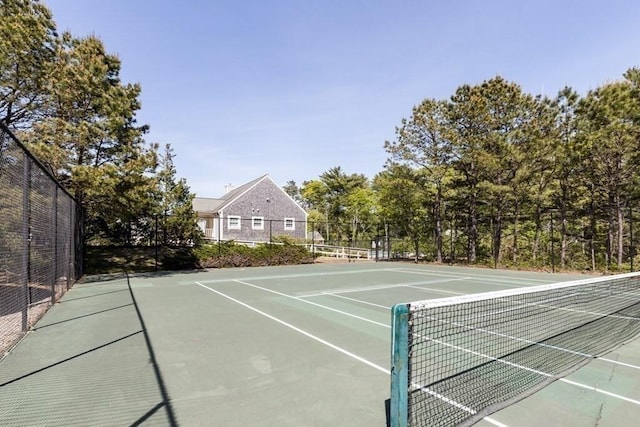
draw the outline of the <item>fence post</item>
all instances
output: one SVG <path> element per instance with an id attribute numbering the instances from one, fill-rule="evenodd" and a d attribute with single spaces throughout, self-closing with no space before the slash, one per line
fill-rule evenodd
<path id="1" fill-rule="evenodd" d="M 77 257 L 76 238 L 75 236 L 78 231 L 75 222 L 77 219 L 76 207 L 73 202 L 73 199 L 69 198 L 69 221 L 68 228 L 69 226 L 68 247 L 67 263 L 66 282 L 66 290 L 69 290 L 71 285 L 71 273 L 76 280 L 76 267 L 75 263 L 78 261 L 74 259 Z"/>
<path id="2" fill-rule="evenodd" d="M 67 239 L 66 245 L 68 254 L 66 260 L 66 270 L 65 274 L 66 280 L 66 290 L 69 290 L 70 286 L 70 277 L 73 266 L 75 277 L 75 268 L 72 264 L 71 258 L 73 253 L 75 257 L 75 245 L 74 232 L 70 231 L 74 229 L 74 208 L 72 200 L 70 198 L 68 207 L 69 211 L 69 223 L 68 221 L 69 233 Z"/>
<path id="3" fill-rule="evenodd" d="M 156 212 L 155 217 L 155 233 L 154 237 L 155 249 L 155 271 L 158 271 L 158 215 Z"/>
<path id="4" fill-rule="evenodd" d="M 56 300 L 56 287 L 58 275 L 58 222 L 57 218 L 58 212 L 58 187 L 54 186 L 52 205 L 53 229 L 52 227 L 53 239 L 52 238 L 53 246 L 53 270 L 52 268 L 53 276 L 51 282 L 51 304 L 54 304 Z"/>
<path id="5" fill-rule="evenodd" d="M 380 240 L 379 229 L 377 234 L 376 232 L 374 247 L 375 251 L 375 261 L 378 262 L 379 262 L 379 238 Z"/>
<path id="6" fill-rule="evenodd" d="M 386 247 L 385 247 L 387 254 L 387 259 L 389 262 L 392 258 L 392 255 L 391 238 L 389 234 L 388 228 L 388 224 L 385 224 L 385 233 Z"/>
<path id="7" fill-rule="evenodd" d="M 635 249 L 633 239 L 633 212 L 632 207 L 633 206 L 629 205 L 629 224 L 630 246 L 629 250 L 630 258 L 630 271 L 633 272 L 634 270 L 634 263 Z"/>
<path id="8" fill-rule="evenodd" d="M 550 231 L 551 237 L 550 241 L 551 245 L 551 253 L 550 255 L 551 259 L 552 273 L 555 273 L 555 265 L 554 244 L 554 236 L 553 215 L 553 211 L 550 211 Z"/>
<path id="9" fill-rule="evenodd" d="M 22 232 L 23 242 L 22 249 L 22 271 L 20 277 L 22 293 L 22 302 L 24 305 L 22 313 L 22 331 L 26 332 L 28 328 L 28 321 L 30 269 L 30 242 L 31 238 L 30 233 L 30 209 L 31 165 L 31 160 L 27 155 L 23 155 L 24 162 L 23 169 L 23 193 Z"/>
<path id="10" fill-rule="evenodd" d="M 218 214 L 218 219 L 217 226 L 218 224 L 217 242 L 218 256 L 220 256 L 221 250 L 220 246 L 221 244 L 221 239 L 223 227 L 222 223 L 223 219 L 222 215 Z"/>
<path id="11" fill-rule="evenodd" d="M 315 231 L 314 224 L 315 223 L 311 222 L 311 236 L 312 236 L 311 240 L 312 256 L 315 257 Z"/>

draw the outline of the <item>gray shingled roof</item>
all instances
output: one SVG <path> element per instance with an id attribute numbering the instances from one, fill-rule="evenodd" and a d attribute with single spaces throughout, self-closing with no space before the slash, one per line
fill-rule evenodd
<path id="1" fill-rule="evenodd" d="M 193 209 L 197 212 L 219 212 L 224 206 L 268 176 L 268 173 L 262 176 L 238 187 L 217 199 L 196 197 L 193 200 Z"/>
<path id="2" fill-rule="evenodd" d="M 236 188 L 220 198 L 226 202 L 234 200 L 238 196 L 247 190 L 255 185 L 266 177 L 268 176 L 266 174 L 262 176 Z"/>
<path id="3" fill-rule="evenodd" d="M 197 212 L 216 212 L 221 205 L 226 201 L 222 199 L 205 198 L 195 197 L 193 200 L 193 210 Z"/>

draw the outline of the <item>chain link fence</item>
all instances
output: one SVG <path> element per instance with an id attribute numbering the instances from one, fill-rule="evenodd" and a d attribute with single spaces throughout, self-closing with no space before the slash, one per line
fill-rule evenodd
<path id="1" fill-rule="evenodd" d="M 370 231 L 357 233 L 353 233 L 353 223 L 299 221 L 294 219 L 249 218 L 233 215 L 221 220 L 215 220 L 205 225 L 201 225 L 206 244 L 232 241 L 236 243 L 251 246 L 263 244 L 290 244 L 303 245 L 316 256 L 336 258 L 342 258 L 346 260 L 363 259 L 374 259 L 376 251 L 376 233 Z"/>
<path id="2" fill-rule="evenodd" d="M 53 304 L 65 293 L 82 273 L 82 225 L 81 210 L 73 198 L 29 152 L 4 125 L 0 122 L 0 358 L 13 347 L 47 310 Z"/>

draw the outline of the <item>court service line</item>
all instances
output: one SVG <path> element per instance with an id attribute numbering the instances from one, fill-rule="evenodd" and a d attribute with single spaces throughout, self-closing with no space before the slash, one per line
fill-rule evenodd
<path id="1" fill-rule="evenodd" d="M 297 327 L 278 318 L 256 308 L 248 304 L 198 282 L 194 282 L 198 285 L 225 298 L 250 310 L 282 325 L 293 330 L 343 354 L 367 365 L 390 376 L 390 370 L 382 367 L 374 363 L 343 348 L 329 342 L 319 337 Z"/>
<path id="2" fill-rule="evenodd" d="M 347 297 L 342 295 L 332 294 L 327 294 L 327 295 L 342 299 L 343 299 L 355 302 L 360 304 L 373 306 L 375 307 L 382 308 L 388 310 L 389 308 L 390 307 L 386 306 L 356 299 L 354 298 Z"/>
<path id="3" fill-rule="evenodd" d="M 418 285 L 427 284 L 437 284 L 455 281 L 470 280 L 470 277 L 464 277 L 460 278 L 455 278 L 442 280 L 422 281 L 417 282 L 397 283 L 392 284 L 350 288 L 342 289 L 331 289 L 312 294 L 299 295 L 302 297 L 314 297 L 328 295 L 334 295 L 339 294 L 390 289 L 401 287 L 414 287 L 418 289 L 428 290 L 433 292 L 460 295 L 467 295 L 464 293 L 428 288 L 423 288 Z"/>
<path id="4" fill-rule="evenodd" d="M 513 278 L 513 280 L 508 279 L 504 276 L 492 275 L 484 275 L 474 276 L 474 280 L 480 281 L 484 278 L 498 279 L 494 281 L 503 282 L 512 283 L 516 281 L 521 282 L 531 282 L 550 283 L 550 281 L 545 279 L 523 278 Z M 438 272 L 434 270 L 421 270 L 406 268 L 390 268 L 389 271 L 403 272 L 405 273 L 414 274 L 431 275 L 436 274 L 444 276 L 452 276 L 457 277 L 463 275 L 462 273 L 458 273 Z M 522 287 L 522 285 L 498 285 L 496 286 L 518 287 Z M 493 283 L 495 282 L 490 280 L 489 284 Z"/>
<path id="5" fill-rule="evenodd" d="M 390 370 L 382 367 L 370 361 L 347 350 L 295 326 L 278 318 L 260 310 L 250 305 L 214 289 L 211 288 L 199 282 L 194 282 L 203 288 L 215 293 L 258 314 L 276 322 L 330 348 L 362 363 L 388 375 L 391 374 Z M 497 421 L 489 417 L 484 417 L 483 419 L 488 422 L 499 427 L 507 427 L 506 425 Z"/>
<path id="6" fill-rule="evenodd" d="M 380 326 L 390 328 L 390 326 L 386 324 L 369 319 L 347 312 L 330 307 L 310 301 L 308 301 L 302 298 L 286 294 L 281 292 L 266 288 L 240 280 L 233 280 L 235 282 L 267 292 L 282 296 L 291 299 L 295 300 L 311 305 L 341 314 L 350 317 Z"/>
<path id="7" fill-rule="evenodd" d="M 199 283 L 222 283 L 237 280 L 264 280 L 285 279 L 294 278 L 317 277 L 350 274 L 358 274 L 374 272 L 387 271 L 387 269 L 359 269 L 361 270 L 341 271 L 336 271 L 312 273 L 300 273 L 279 275 L 259 276 L 245 277 L 233 278 L 229 277 L 229 278 L 206 280 L 200 280 Z"/>
<path id="8" fill-rule="evenodd" d="M 418 285 L 413 285 L 409 284 L 411 285 L 405 285 L 405 287 L 421 290 L 430 291 L 434 292 L 451 294 L 456 295 L 467 295 L 467 293 L 458 292 L 441 290 L 437 289 L 422 287 Z M 461 280 L 466 280 L 470 278 L 463 278 L 461 279 L 455 279 L 444 281 L 442 282 L 447 282 Z"/>

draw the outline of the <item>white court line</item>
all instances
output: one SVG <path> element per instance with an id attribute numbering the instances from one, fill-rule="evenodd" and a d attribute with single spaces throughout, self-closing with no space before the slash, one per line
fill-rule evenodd
<path id="1" fill-rule="evenodd" d="M 285 274 L 281 275 L 259 276 L 244 277 L 234 278 L 230 277 L 230 278 L 206 280 L 200 280 L 199 283 L 207 284 L 211 283 L 222 283 L 237 280 L 263 280 L 286 279 L 293 278 L 316 277 L 351 274 L 357 274 L 373 272 L 388 271 L 388 269 L 360 269 L 362 270 L 340 271 L 321 272 L 313 273 L 307 273 Z"/>
<path id="2" fill-rule="evenodd" d="M 314 297 L 328 295 L 334 295 L 348 293 L 362 292 L 395 288 L 404 287 L 413 287 L 420 289 L 441 293 L 460 295 L 466 295 L 466 293 L 455 292 L 437 289 L 419 287 L 419 285 L 428 284 L 435 284 L 472 279 L 469 277 L 458 278 L 441 280 L 426 281 L 399 283 L 363 287 L 331 289 L 312 294 L 299 295 L 302 297 Z"/>
<path id="3" fill-rule="evenodd" d="M 354 298 L 346 297 L 342 295 L 332 294 L 327 294 L 327 295 L 342 299 L 343 299 L 355 302 L 360 304 L 373 306 L 375 307 L 382 308 L 387 310 L 390 308 L 387 306 L 373 303 L 356 299 Z"/>
<path id="4" fill-rule="evenodd" d="M 632 403 L 640 406 L 640 401 L 623 396 L 619 395 L 594 387 L 579 383 L 569 380 L 565 378 L 560 378 L 560 381 L 579 387 L 583 388 L 600 393 Z"/>
<path id="5" fill-rule="evenodd" d="M 377 285 L 367 286 L 348 288 L 340 288 L 325 290 L 311 294 L 299 295 L 302 297 L 314 297 L 321 296 L 329 294 L 339 294 L 348 293 L 363 292 L 390 289 L 405 286 L 407 285 L 400 283 L 392 283 L 394 284 Z M 410 282 L 415 284 L 424 282 Z"/>
<path id="6" fill-rule="evenodd" d="M 390 370 L 382 367 L 343 348 L 329 342 L 317 336 L 305 331 L 263 311 L 214 289 L 210 288 L 199 282 L 194 282 L 203 288 L 215 293 L 252 311 L 295 331 L 309 338 L 326 346 L 375 369 L 388 375 L 391 374 Z M 489 417 L 484 417 L 483 420 L 500 427 L 507 427 L 506 425 L 495 420 Z M 461 407 L 462 405 L 447 398 L 448 403 L 455 403 L 455 406 Z M 477 412 L 471 410 L 470 410 L 473 415 Z M 431 391 L 425 388 L 425 391 L 429 392 Z"/>
<path id="7" fill-rule="evenodd" d="M 640 371 L 640 366 L 630 364 L 618 361 L 611 359 L 601 357 L 597 357 L 596 360 L 600 360 L 606 362 L 623 366 L 634 369 L 639 369 Z"/>
<path id="8" fill-rule="evenodd" d="M 503 276 L 483 274 L 479 276 L 474 276 L 474 280 L 481 281 L 486 278 L 498 279 L 482 282 L 489 284 L 496 282 L 500 282 L 513 283 L 517 281 L 520 282 L 534 282 L 549 283 L 550 280 L 529 278 L 524 279 L 522 278 L 516 278 L 510 279 Z M 431 275 L 435 274 L 445 276 L 462 276 L 462 273 L 454 273 L 442 272 L 434 270 L 418 270 L 407 268 L 394 268 L 388 270 L 391 271 L 402 272 L 412 274 Z M 496 284 L 497 286 L 522 287 L 522 285 L 502 285 Z"/>
<path id="9" fill-rule="evenodd" d="M 344 296 L 339 293 L 328 292 L 324 292 L 319 294 L 303 295 L 297 298 L 306 298 L 320 296 L 329 296 L 333 297 L 347 300 L 355 302 L 360 304 L 372 306 L 389 310 L 389 306 L 374 303 Z M 436 292 L 442 292 L 446 293 L 464 295 L 463 293 L 454 292 L 450 291 L 445 291 L 428 288 L 424 288 L 416 285 L 411 285 L 406 284 L 402 285 L 395 285 L 392 287 L 405 287 Z"/>
<path id="10" fill-rule="evenodd" d="M 267 292 L 282 296 L 288 298 L 292 299 L 311 305 L 331 311 L 350 317 L 380 326 L 390 328 L 389 325 L 372 320 L 347 312 L 330 307 L 310 301 L 308 301 L 302 298 L 286 294 L 281 292 L 266 288 L 240 280 L 234 280 L 235 282 Z"/>
<path id="11" fill-rule="evenodd" d="M 456 295 L 466 295 L 466 293 L 456 292 L 452 291 L 448 291 L 430 288 L 422 287 L 418 285 L 405 285 L 405 287 L 407 287 L 415 289 L 427 291 L 440 293 L 444 293 Z M 469 278 L 460 278 L 462 279 L 457 279 L 449 280 L 446 282 L 462 280 L 466 280 Z"/>
<path id="12" fill-rule="evenodd" d="M 215 293 L 240 305 L 274 321 L 312 339 L 341 353 L 388 375 L 390 375 L 390 371 L 362 357 L 361 357 L 325 340 L 305 331 L 269 314 L 258 309 L 248 304 L 236 299 L 217 290 L 210 288 L 199 282 L 194 282 L 203 288 Z"/>

